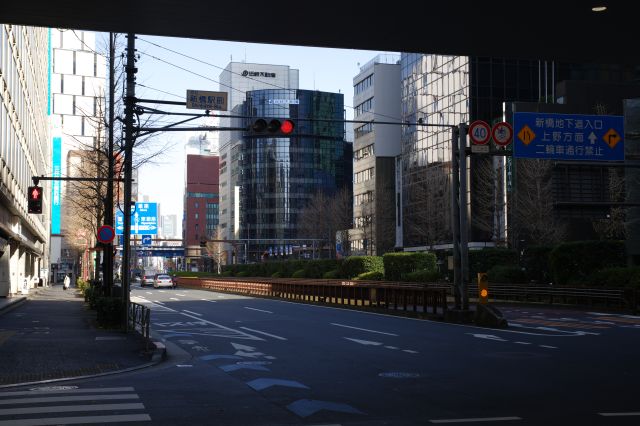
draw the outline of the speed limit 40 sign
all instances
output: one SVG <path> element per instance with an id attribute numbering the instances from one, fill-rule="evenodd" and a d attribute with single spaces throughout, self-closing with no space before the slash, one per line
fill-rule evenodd
<path id="1" fill-rule="evenodd" d="M 476 120 L 470 124 L 468 132 L 472 144 L 477 145 L 484 145 L 488 143 L 491 137 L 491 129 L 489 125 L 484 121 L 480 120 Z"/>

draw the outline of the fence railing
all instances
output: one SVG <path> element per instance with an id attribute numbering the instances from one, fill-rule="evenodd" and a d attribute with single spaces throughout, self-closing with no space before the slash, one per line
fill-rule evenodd
<path id="1" fill-rule="evenodd" d="M 141 334 L 145 341 L 145 345 L 148 346 L 150 342 L 150 316 L 151 310 L 147 307 L 143 305 L 132 302 L 129 305 L 128 329 L 136 331 Z"/>
<path id="2" fill-rule="evenodd" d="M 389 310 L 420 314 L 429 317 L 443 317 L 448 310 L 447 297 L 448 290 L 446 287 L 430 288 L 423 285 L 391 283 L 382 283 L 378 281 L 331 280 L 251 278 L 189 278 L 183 277 L 178 279 L 178 286 L 257 296 L 272 297 L 316 303 L 366 308 L 381 310 Z"/>
<path id="3" fill-rule="evenodd" d="M 550 305 L 557 304 L 608 308 L 626 310 L 636 313 L 640 306 L 640 290 L 625 288 L 591 288 L 544 285 L 521 285 L 499 284 L 489 284 L 489 297 L 490 301 L 504 300 L 509 301 L 545 303 Z M 468 293 L 470 297 L 477 297 L 477 288 L 470 284 Z"/>

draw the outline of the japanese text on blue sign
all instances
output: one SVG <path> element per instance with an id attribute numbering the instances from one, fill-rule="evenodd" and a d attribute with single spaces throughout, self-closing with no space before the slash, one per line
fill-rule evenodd
<path id="1" fill-rule="evenodd" d="M 514 115 L 514 130 L 515 134 L 514 157 L 519 158 L 534 158 L 564 160 L 603 161 L 624 161 L 624 141 L 623 116 L 561 114 L 517 112 Z"/>

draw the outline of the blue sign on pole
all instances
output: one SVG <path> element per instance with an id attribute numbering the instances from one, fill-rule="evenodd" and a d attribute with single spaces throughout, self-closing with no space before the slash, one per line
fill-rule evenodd
<path id="1" fill-rule="evenodd" d="M 141 244 L 144 245 L 151 245 L 152 243 L 152 236 L 150 235 L 143 235 L 141 239 Z"/>
<path id="2" fill-rule="evenodd" d="M 157 213 L 157 203 L 140 202 L 131 207 L 131 235 L 157 235 L 158 228 Z M 122 235 L 124 230 L 124 214 L 120 211 L 116 211 L 116 216 L 115 227 L 117 235 Z"/>
<path id="3" fill-rule="evenodd" d="M 513 157 L 518 158 L 528 158 L 587 161 L 624 161 L 624 125 L 622 116 L 591 115 L 515 112 L 513 117 L 514 127 L 514 138 Z"/>

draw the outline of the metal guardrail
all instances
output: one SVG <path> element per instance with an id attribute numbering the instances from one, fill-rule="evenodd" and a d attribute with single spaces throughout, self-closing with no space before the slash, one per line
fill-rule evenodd
<path id="1" fill-rule="evenodd" d="M 419 284 L 401 283 L 383 283 L 376 281 L 328 280 L 269 278 L 192 278 L 182 277 L 178 279 L 178 286 L 257 296 L 271 297 L 308 302 L 354 307 L 417 313 L 432 317 L 443 317 L 448 309 L 446 287 L 430 288 Z"/>
<path id="2" fill-rule="evenodd" d="M 130 302 L 129 306 L 128 329 L 136 331 L 141 334 L 148 349 L 150 341 L 150 316 L 151 310 L 147 307 L 143 305 L 132 302 Z"/>

